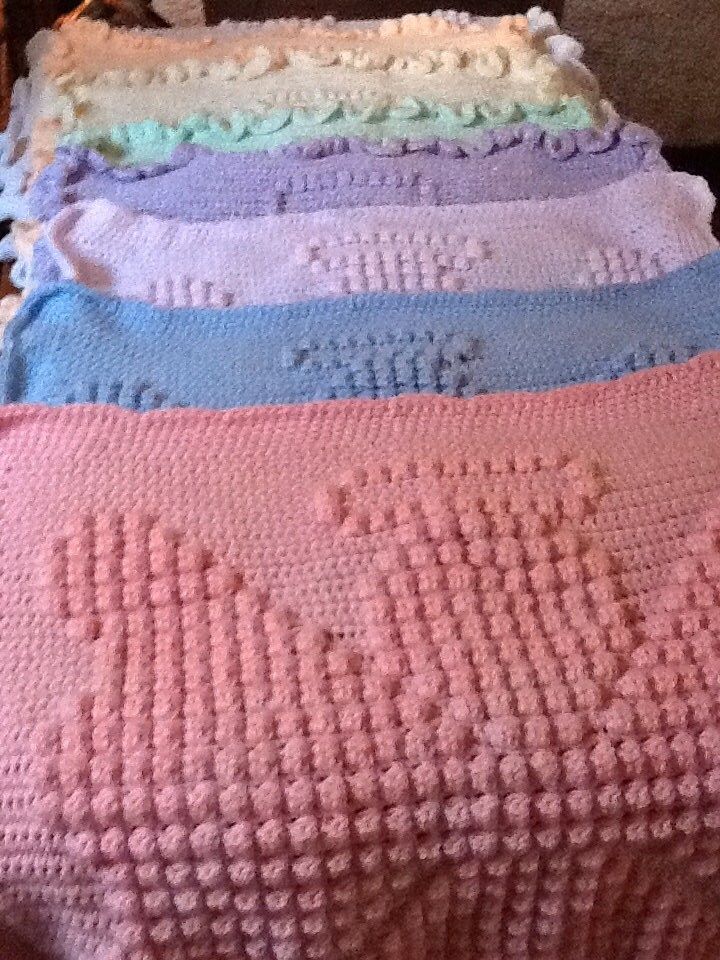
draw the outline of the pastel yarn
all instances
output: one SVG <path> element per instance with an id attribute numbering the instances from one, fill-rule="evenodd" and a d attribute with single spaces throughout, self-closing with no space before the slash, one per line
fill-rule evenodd
<path id="1" fill-rule="evenodd" d="M 29 47 L 33 118 L 29 150 L 34 173 L 50 161 L 59 140 L 71 134 L 85 143 L 109 129 L 150 120 L 174 127 L 191 116 L 206 116 L 214 123 L 232 122 L 235 131 L 242 116 L 261 134 L 266 123 L 274 126 L 288 110 L 295 128 L 337 109 L 348 119 L 390 111 L 401 116 L 410 100 L 432 110 L 455 111 L 471 103 L 486 116 L 511 112 L 519 119 L 532 119 L 532 108 L 557 106 L 569 98 L 580 99 L 591 113 L 598 107 L 595 79 L 577 62 L 582 47 L 558 33 L 556 21 L 533 10 L 526 18 L 468 18 L 453 13 L 355 24 L 323 21 L 265 23 L 237 31 L 223 26 L 200 35 L 117 29 L 89 21 L 68 23 L 61 30 L 39 36 Z"/>
<path id="2" fill-rule="evenodd" d="M 608 380 L 638 369 L 684 361 L 690 356 L 720 347 L 720 251 L 653 281 L 575 290 L 533 292 L 489 291 L 481 293 L 367 294 L 273 306 L 215 309 L 181 308 L 167 309 L 109 297 L 71 283 L 42 288 L 28 298 L 6 330 L 0 373 L 0 396 L 6 402 L 116 404 L 138 410 L 177 406 L 224 408 L 248 405 L 302 403 L 310 400 L 396 396 L 406 393 L 437 393 L 463 397 L 508 390 L 540 391 L 595 380 Z"/>
<path id="3" fill-rule="evenodd" d="M 104 199 L 70 205 L 47 224 L 41 251 L 35 253 L 34 284 L 69 279 L 115 296 L 142 300 L 162 306 L 221 307 L 294 302 L 318 297 L 368 293 L 468 292 L 493 289 L 538 290 L 555 287 L 589 287 L 653 279 L 718 249 L 710 224 L 715 201 L 704 179 L 661 171 L 639 174 L 574 198 L 434 207 L 380 206 L 230 219 L 206 223 L 163 219 L 128 211 Z"/>
<path id="4" fill-rule="evenodd" d="M 33 216 L 46 221 L 70 203 L 104 197 L 131 211 L 190 220 L 214 220 L 285 212 L 296 213 L 329 208 L 360 207 L 386 204 L 420 206 L 574 196 L 645 170 L 667 169 L 657 137 L 646 129 L 630 123 L 613 123 L 600 130 L 570 130 L 552 134 L 535 125 L 512 125 L 489 130 L 462 141 L 432 140 L 395 140 L 379 143 L 357 139 L 333 138 L 250 153 L 223 153 L 188 144 L 178 147 L 166 162 L 138 167 L 116 168 L 91 150 L 61 146 L 53 162 L 36 178 L 27 200 Z"/>
<path id="5" fill-rule="evenodd" d="M 460 401 L 430 396 L 227 411 L 161 411 L 141 416 L 111 407 L 5 408 L 0 412 L 0 461 L 3 465 L 0 584 L 1 915 L 42 954 L 88 960 L 103 956 L 289 956 L 333 960 L 338 956 L 509 958 L 541 948 L 548 957 L 602 960 L 615 943 L 636 960 L 694 960 L 719 952 L 716 858 L 720 785 L 717 624 L 720 562 L 720 359 L 716 354 L 612 383 L 531 396 L 507 395 Z"/>
<path id="6" fill-rule="evenodd" d="M 223 120 L 206 114 L 193 115 L 176 124 L 166 125 L 150 120 L 114 125 L 108 128 L 86 128 L 62 136 L 59 142 L 92 148 L 117 164 L 143 164 L 165 160 L 182 143 L 198 144 L 217 150 L 240 151 L 264 150 L 290 143 L 302 143 L 322 137 L 360 137 L 372 141 L 400 138 L 429 138 L 462 139 L 488 128 L 521 122 L 535 123 L 548 130 L 581 129 L 593 126 L 599 119 L 582 98 L 573 97 L 542 106 L 520 103 L 498 106 L 469 103 L 456 108 L 410 98 L 401 103 L 364 109 L 330 102 L 318 110 L 299 108 L 275 109 L 267 113 L 235 113 Z M 54 139 L 38 168 L 51 161 L 55 147 Z"/>
<path id="7" fill-rule="evenodd" d="M 499 46 L 510 52 L 549 51 L 561 63 L 580 55 L 581 45 L 560 33 L 555 18 L 533 7 L 526 16 L 478 17 L 452 11 L 437 11 L 432 14 L 408 14 L 403 17 L 364 21 L 339 21 L 331 17 L 301 20 L 297 18 L 223 24 L 199 30 L 162 31 L 115 28 L 104 22 L 81 18 L 63 25 L 59 31 L 38 34 L 28 50 L 31 62 L 50 81 L 108 82 L 108 72 L 124 72 L 139 83 L 155 71 L 198 61 L 209 65 L 226 62 L 243 64 L 251 61 L 259 47 L 268 51 L 276 64 L 287 60 L 286 50 L 306 52 L 309 60 L 352 49 L 390 58 L 416 57 L 423 51 L 453 51 L 469 54 L 493 54 Z"/>

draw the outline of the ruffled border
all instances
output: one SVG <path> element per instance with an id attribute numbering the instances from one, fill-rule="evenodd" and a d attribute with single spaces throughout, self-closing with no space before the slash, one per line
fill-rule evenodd
<path id="1" fill-rule="evenodd" d="M 404 138 L 374 142 L 357 138 L 336 137 L 289 144 L 269 150 L 256 151 L 253 155 L 253 162 L 284 160 L 311 161 L 346 154 L 391 158 L 420 153 L 458 160 L 498 154 L 524 143 L 560 162 L 578 155 L 601 154 L 623 144 L 637 148 L 643 155 L 642 166 L 649 170 L 661 163 L 661 141 L 653 131 L 637 124 L 618 120 L 610 122 L 602 129 L 570 130 L 554 133 L 530 122 L 485 130 L 473 139 L 453 140 L 439 138 L 413 139 Z M 67 201 L 66 190 L 87 174 L 98 174 L 118 182 L 127 183 L 158 177 L 177 169 L 188 166 L 211 150 L 200 145 L 187 143 L 178 146 L 167 161 L 131 167 L 115 167 L 101 153 L 86 147 L 59 146 L 54 162 L 44 169 L 31 189 L 29 203 L 33 215 L 44 222 L 55 215 Z"/>
<path id="2" fill-rule="evenodd" d="M 337 49 L 355 69 L 383 69 L 382 60 L 398 69 L 423 70 L 442 69 L 443 55 L 459 51 L 433 49 L 433 41 L 456 37 L 464 33 L 485 34 L 495 49 L 489 52 L 490 69 L 497 69 L 498 47 L 524 50 L 509 43 L 513 36 L 527 43 L 527 51 L 549 56 L 558 65 L 570 66 L 580 74 L 584 83 L 596 86 L 594 78 L 580 63 L 584 48 L 576 39 L 562 33 L 554 16 L 534 6 L 524 15 L 484 18 L 462 12 L 437 10 L 430 14 L 408 14 L 399 18 L 366 22 L 361 26 L 327 17 L 320 20 L 282 19 L 231 26 L 227 24 L 185 37 L 176 33 L 173 41 L 167 36 L 153 31 L 125 30 L 94 21 L 78 21 L 54 36 L 52 44 L 42 57 L 43 70 L 49 78 L 75 82 L 102 82 L 105 71 L 83 71 L 75 56 L 76 49 L 101 44 L 112 35 L 122 35 L 127 46 L 135 49 L 162 48 L 180 54 L 174 64 L 149 69 L 117 69 L 109 71 L 116 83 L 120 75 L 129 83 L 147 83 L 151 74 L 161 77 L 168 69 L 198 73 L 201 59 L 182 54 L 183 45 L 189 54 L 199 45 L 208 50 L 218 41 L 227 43 L 234 34 L 240 37 L 257 37 L 259 43 L 242 65 L 230 54 L 214 65 L 220 75 L 223 71 L 248 79 L 284 65 L 288 55 L 312 57 L 315 66 L 323 66 L 335 51 L 321 50 L 313 57 L 313 51 L 282 49 L 298 34 L 310 35 L 320 46 L 324 33 L 334 48 L 347 42 L 347 49 Z M 428 38 L 425 52 L 412 56 L 372 54 L 366 46 L 402 35 Z M 278 48 L 272 53 L 262 45 L 263 34 L 283 31 L 272 44 Z M 484 64 L 483 54 L 478 54 L 478 64 Z M 367 66 L 377 58 L 378 66 Z"/>
<path id="3" fill-rule="evenodd" d="M 294 138 L 313 139 L 316 131 L 321 134 L 323 126 L 348 122 L 363 125 L 369 138 L 381 139 L 382 123 L 437 123 L 458 136 L 468 136 L 470 132 L 527 121 L 552 129 L 559 127 L 579 129 L 592 127 L 596 118 L 590 106 L 582 97 L 560 99 L 548 106 L 513 102 L 499 106 L 489 103 L 469 103 L 455 107 L 408 98 L 393 106 L 385 104 L 358 109 L 347 105 L 330 103 L 321 110 L 282 109 L 260 114 L 238 111 L 225 120 L 209 114 L 196 114 L 177 124 L 164 124 L 151 120 L 117 125 L 107 129 L 88 129 L 62 137 L 60 142 L 92 147 L 121 160 L 134 144 L 140 145 L 144 141 L 171 149 L 183 142 L 205 143 L 208 139 L 213 147 L 231 149 L 253 138 L 269 137 L 284 131 L 293 133 Z"/>
<path id="4" fill-rule="evenodd" d="M 74 87 L 101 87 L 113 85 L 129 88 L 186 83 L 195 81 L 232 82 L 255 79 L 287 69 L 320 69 L 340 67 L 359 72 L 405 73 L 418 76 L 440 73 L 444 75 L 471 73 L 485 79 L 500 79 L 516 72 L 535 71 L 539 77 L 558 73 L 561 69 L 548 53 L 532 48 L 515 50 L 498 45 L 491 49 L 479 52 L 450 49 L 424 48 L 412 54 L 400 54 L 360 47 L 338 47 L 309 50 L 289 46 L 274 51 L 263 45 L 254 47 L 243 62 L 228 58 L 212 61 L 195 58 L 187 58 L 146 68 L 115 68 L 103 72 L 91 80 L 84 80 L 71 71 L 55 81 L 60 89 L 68 93 Z"/>
<path id="5" fill-rule="evenodd" d="M 26 78 L 20 78 L 14 83 L 10 104 L 10 112 L 7 127 L 0 137 L 0 220 L 22 219 L 28 215 L 28 211 L 25 193 L 27 182 L 27 166 L 23 141 L 23 132 L 26 120 L 30 96 L 30 84 Z M 0 245 L 0 260 L 7 261 L 15 258 L 6 242 Z"/>

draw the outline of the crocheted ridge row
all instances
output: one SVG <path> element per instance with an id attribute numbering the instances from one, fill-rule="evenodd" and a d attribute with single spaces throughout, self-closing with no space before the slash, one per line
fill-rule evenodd
<path id="1" fill-rule="evenodd" d="M 478 336 L 464 332 L 441 335 L 429 330 L 406 336 L 389 333 L 385 338 L 357 336 L 329 343 L 307 339 L 287 348 L 282 355 L 283 367 L 302 374 L 311 398 L 313 394 L 311 383 L 315 383 L 315 399 L 325 399 L 400 396 L 406 393 L 429 393 L 469 397 L 489 393 L 489 379 L 485 363 L 487 348 Z M 598 358 L 597 369 L 584 375 L 600 382 L 645 369 L 686 361 L 704 350 L 688 338 L 684 344 L 679 338 L 675 343 L 638 344 L 614 356 Z M 113 403 L 109 393 L 99 397 L 95 386 L 95 402 Z M 75 402 L 91 402 L 87 392 Z M 320 385 L 320 377 L 327 383 L 326 395 Z M 568 382 L 583 382 L 583 377 L 579 377 Z"/>
<path id="2" fill-rule="evenodd" d="M 144 68 L 119 68 L 106 70 L 91 79 L 85 79 L 71 72 L 55 78 L 55 86 L 61 91 L 82 97 L 89 95 L 94 87 L 151 87 L 191 83 L 197 81 L 228 83 L 252 80 L 292 68 L 298 68 L 309 72 L 340 67 L 359 72 L 382 72 L 389 75 L 408 73 L 418 80 L 425 76 L 440 72 L 444 80 L 459 72 L 466 80 L 477 78 L 497 79 L 506 78 L 517 71 L 521 76 L 526 70 L 539 81 L 558 73 L 550 56 L 538 49 L 508 49 L 499 45 L 481 52 L 452 49 L 430 49 L 415 53 L 401 54 L 365 47 L 345 48 L 332 43 L 325 48 L 307 49 L 285 46 L 278 50 L 262 46 L 248 50 L 245 58 L 213 61 L 190 58 Z"/>
<path id="3" fill-rule="evenodd" d="M 312 111 L 286 109 L 273 111 L 266 115 L 255 115 L 239 112 L 224 121 L 210 116 L 193 116 L 178 124 L 166 125 L 151 121 L 117 125 L 107 130 L 82 130 L 62 138 L 62 142 L 90 147 L 112 159 L 127 163 L 165 160 L 179 144 L 189 142 L 223 150 L 247 150 L 266 149 L 295 140 L 313 140 L 322 135 L 361 135 L 371 140 L 408 136 L 444 138 L 463 137 L 486 127 L 499 126 L 525 120 L 539 124 L 548 129 L 584 128 L 593 126 L 594 116 L 580 97 L 546 106 L 511 104 L 501 107 L 488 104 L 467 104 L 457 109 L 407 98 L 402 104 L 359 110 L 329 102 L 324 110 Z M 37 170 L 52 160 L 52 152 L 44 148 L 37 152 L 34 161 Z"/>
<path id="4" fill-rule="evenodd" d="M 506 125 L 481 131 L 476 137 L 459 140 L 396 138 L 378 143 L 358 138 L 332 137 L 309 142 L 283 145 L 271 151 L 257 151 L 269 160 L 278 156 L 301 160 L 318 160 L 337 155 L 361 155 L 390 158 L 412 154 L 426 154 L 461 160 L 477 156 L 482 157 L 503 152 L 521 144 L 529 144 L 560 162 L 582 154 L 593 155 L 603 153 L 621 144 L 626 144 L 641 149 L 647 167 L 654 166 L 660 152 L 661 141 L 653 131 L 636 123 L 618 120 L 611 121 L 603 128 L 568 129 L 556 132 L 530 122 Z M 100 154 L 88 148 L 60 146 L 53 169 L 60 169 L 67 178 L 79 179 L 85 171 L 101 173 L 125 182 L 152 177 L 191 163 L 205 151 L 204 147 L 188 144 L 174 154 L 169 161 L 118 169 Z"/>
<path id="5" fill-rule="evenodd" d="M 258 149 L 259 159 L 305 161 L 343 155 L 393 158 L 410 154 L 417 155 L 439 156 L 445 159 L 462 159 L 488 156 L 526 143 L 559 161 L 583 155 L 591 156 L 621 147 L 638 149 L 637 167 L 650 169 L 664 163 L 660 155 L 660 140 L 653 132 L 637 124 L 614 120 L 600 130 L 592 128 L 551 131 L 532 123 L 522 123 L 490 128 L 459 140 L 397 138 L 380 142 L 349 137 L 329 137 L 304 143 L 286 143 L 270 151 Z M 79 147 L 58 147 L 52 163 L 42 172 L 37 189 L 31 189 L 31 197 L 37 207 L 39 196 L 55 189 L 56 178 L 63 182 L 63 189 L 69 189 L 71 185 L 64 180 L 80 180 L 89 172 L 113 175 L 125 182 L 157 176 L 177 167 L 189 165 L 200 158 L 206 148 L 184 143 L 167 161 L 118 169 L 98 153 Z M 7 168 L 0 165 L 0 176 L 6 173 Z M 34 209 L 32 214 L 46 218 Z M 53 186 L 43 186 L 48 179 Z"/>
<path id="6" fill-rule="evenodd" d="M 417 393 L 436 394 L 454 397 L 475 397 L 497 389 L 484 370 L 482 343 L 471 334 L 457 333 L 441 336 L 427 331 L 423 334 L 406 338 L 396 337 L 386 343 L 353 341 L 329 346 L 307 341 L 286 349 L 282 356 L 282 367 L 299 375 L 304 400 L 338 400 L 352 398 L 382 398 Z M 139 412 L 194 406 L 192 402 L 148 380 L 113 378 L 111 373 L 106 379 L 78 378 L 71 388 L 48 401 L 61 404 L 110 404 Z M 570 379 L 569 383 L 604 382 L 647 369 L 686 362 L 704 352 L 706 348 L 687 338 L 684 342 L 679 338 L 672 343 L 642 343 L 599 361 L 587 372 Z"/>
<path id="7" fill-rule="evenodd" d="M 208 70 L 199 65 L 195 71 L 173 69 L 171 78 L 142 85 L 110 82 L 81 86 L 68 80 L 43 111 L 43 117 L 57 120 L 63 133 L 152 119 L 167 124 L 179 122 L 190 113 L 204 113 L 223 118 L 235 112 L 268 113 L 278 109 L 323 109 L 329 101 L 362 110 L 396 106 L 408 97 L 457 108 L 466 103 L 486 103 L 498 108 L 515 103 L 542 106 L 573 96 L 584 97 L 592 109 L 598 100 L 586 83 L 577 81 L 545 55 L 528 57 L 504 70 L 483 68 L 476 62 L 455 70 L 425 70 L 369 69 L 360 73 L 350 65 L 330 64 L 321 69 L 294 58 L 293 63 L 275 72 L 262 71 L 259 62 L 249 65 L 257 75 L 252 80 L 237 77 L 238 69 Z"/>

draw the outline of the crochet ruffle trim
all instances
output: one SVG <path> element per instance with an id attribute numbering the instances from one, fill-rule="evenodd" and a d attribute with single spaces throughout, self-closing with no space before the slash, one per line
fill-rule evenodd
<path id="1" fill-rule="evenodd" d="M 347 120 L 370 127 L 385 122 L 440 122 L 451 131 L 498 126 L 527 120 L 531 122 L 564 120 L 574 127 L 591 126 L 593 118 L 588 105 L 582 98 L 568 98 L 549 105 L 538 105 L 513 102 L 500 106 L 488 103 L 469 103 L 456 107 L 431 103 L 407 97 L 396 105 L 380 104 L 356 108 L 347 104 L 328 103 L 326 107 L 314 111 L 298 108 L 278 109 L 266 114 L 235 112 L 227 119 L 220 119 L 207 114 L 194 115 L 177 124 L 166 125 L 152 120 L 117 125 L 109 129 L 89 129 L 67 136 L 64 142 L 88 146 L 121 146 L 147 138 L 193 142 L 209 135 L 218 143 L 239 143 L 250 137 L 270 136 L 290 127 L 298 134 L 328 124 Z"/>
<path id="2" fill-rule="evenodd" d="M 88 82 L 71 71 L 58 79 L 58 87 L 64 91 L 87 86 L 116 86 L 130 88 L 207 81 L 220 83 L 254 79 L 287 69 L 318 70 L 332 66 L 360 72 L 382 71 L 392 74 L 402 73 L 417 76 L 436 74 L 473 74 L 486 79 L 500 79 L 514 73 L 519 76 L 530 74 L 537 80 L 557 73 L 558 68 L 549 55 L 534 49 L 513 50 L 499 45 L 488 51 L 478 52 L 426 48 L 411 56 L 363 48 L 326 48 L 311 50 L 288 48 L 273 51 L 263 45 L 251 49 L 244 61 L 229 58 L 213 61 L 191 58 L 146 68 L 118 69 L 106 70 Z"/>
<path id="3" fill-rule="evenodd" d="M 201 49 L 212 57 L 212 51 L 222 45 L 231 47 L 234 36 L 240 49 L 255 37 L 259 40 L 276 32 L 278 47 L 300 35 L 316 42 L 348 47 L 347 54 L 353 59 L 364 50 L 354 48 L 358 44 L 390 42 L 394 37 L 428 38 L 428 51 L 432 51 L 432 40 L 449 40 L 463 35 L 484 36 L 493 46 L 532 47 L 534 39 L 546 42 L 558 61 L 579 58 L 583 48 L 575 41 L 561 34 L 556 19 L 535 6 L 525 15 L 499 17 L 489 23 L 487 19 L 453 11 L 436 11 L 431 14 L 408 14 L 399 18 L 382 20 L 371 27 L 349 27 L 331 16 L 320 20 L 284 19 L 246 24 L 239 30 L 231 25 L 222 25 L 200 38 L 164 35 L 150 31 L 114 29 L 104 22 L 79 19 L 58 32 L 43 59 L 43 68 L 47 76 L 57 78 L 80 71 L 84 80 L 95 79 L 104 71 L 100 68 L 95 72 L 80 63 L 77 54 L 84 49 L 94 49 L 114 38 L 124 47 L 147 53 L 153 49 L 178 55 L 185 63 L 193 61 L 192 52 Z"/>
<path id="4" fill-rule="evenodd" d="M 618 121 L 609 123 L 601 130 L 593 128 L 552 132 L 532 123 L 523 123 L 485 130 L 472 140 L 452 140 L 434 137 L 415 140 L 403 138 L 374 142 L 358 138 L 336 137 L 283 145 L 270 151 L 258 151 L 254 157 L 273 159 L 278 157 L 308 161 L 346 154 L 375 156 L 388 158 L 421 153 L 459 160 L 486 156 L 504 151 L 524 143 L 560 162 L 581 154 L 589 155 L 606 152 L 621 143 L 643 150 L 649 167 L 658 159 L 661 146 L 660 138 L 651 130 L 636 123 Z M 119 167 L 112 165 L 103 155 L 92 149 L 62 146 L 58 148 L 55 163 L 42 174 L 42 183 L 38 182 L 38 192 L 63 186 L 87 173 L 96 173 L 123 182 L 132 182 L 151 178 L 191 164 L 209 149 L 197 144 L 186 143 L 178 147 L 168 161 L 139 166 Z"/>

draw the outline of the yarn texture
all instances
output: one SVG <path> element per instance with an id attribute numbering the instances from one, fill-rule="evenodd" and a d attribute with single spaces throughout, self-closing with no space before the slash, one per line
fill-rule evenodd
<path id="1" fill-rule="evenodd" d="M 497 48 L 512 52 L 547 51 L 547 39 L 558 34 L 557 24 L 542 26 L 538 31 L 532 17 L 522 16 L 476 18 L 450 11 L 433 14 L 411 14 L 395 19 L 353 23 L 327 18 L 303 21 L 294 19 L 223 25 L 205 30 L 167 33 L 160 31 L 112 28 L 105 22 L 82 19 L 64 25 L 61 30 L 35 39 L 29 50 L 31 64 L 38 67 L 46 78 L 62 83 L 106 81 L 108 71 L 126 72 L 131 82 L 142 82 L 155 72 L 176 64 L 182 69 L 195 62 L 245 64 L 257 57 L 259 48 L 265 50 L 277 66 L 288 62 L 286 51 L 306 51 L 311 62 L 314 57 L 321 61 L 330 53 L 357 49 L 375 57 L 420 59 L 424 52 L 449 51 L 498 57 Z M 576 56 L 582 48 L 577 42 L 564 38 Z"/>
<path id="2" fill-rule="evenodd" d="M 566 76 L 550 56 L 533 51 L 492 53 L 466 58 L 445 51 L 399 61 L 384 55 L 374 60 L 366 51 L 322 54 L 316 58 L 301 51 L 289 51 L 282 69 L 274 69 L 270 52 L 261 47 L 246 65 L 225 61 L 207 65 L 199 61 L 188 61 L 157 71 L 107 72 L 91 85 L 64 80 L 53 111 L 65 133 L 86 128 L 100 128 L 152 118 L 167 125 L 177 123 L 189 114 L 204 113 L 220 119 L 239 111 L 255 113 L 284 109 L 323 109 L 329 101 L 363 109 L 399 104 L 408 97 L 455 107 L 468 102 L 498 106 L 519 102 L 546 106 L 564 97 L 585 95 L 585 88 Z"/>
<path id="3" fill-rule="evenodd" d="M 164 164 L 117 169 L 100 155 L 82 148 L 60 147 L 53 162 L 36 178 L 27 200 L 33 216 L 45 221 L 73 202 L 104 197 L 131 211 L 192 220 L 211 220 L 285 212 L 309 212 L 315 209 L 391 205 L 421 206 L 574 196 L 644 170 L 667 169 L 657 137 L 646 129 L 630 123 L 614 123 L 601 130 L 569 130 L 554 135 L 531 123 L 495 128 L 462 141 L 436 140 L 395 140 L 385 143 L 343 138 L 328 139 L 249 154 L 221 153 L 188 144 L 176 149 Z"/>
<path id="4" fill-rule="evenodd" d="M 419 208 L 382 206 L 193 223 L 133 213 L 103 199 L 68 206 L 46 226 L 45 257 L 35 263 L 34 283 L 70 279 L 104 292 L 166 306 L 222 307 L 294 301 L 356 293 L 471 291 L 498 288 L 529 290 L 556 287 L 587 287 L 652 279 L 718 249 L 710 225 L 715 200 L 704 179 L 678 173 L 642 173 L 576 198 Z"/>
<path id="5" fill-rule="evenodd" d="M 25 194 L 28 178 L 28 167 L 25 144 L 24 129 L 30 94 L 30 86 L 27 78 L 19 78 L 13 85 L 6 129 L 0 134 L 0 216 L 4 219 L 26 216 L 27 206 Z"/>
<path id="6" fill-rule="evenodd" d="M 0 619 L 3 639 L 0 710 L 4 802 L 0 806 L 0 907 L 40 951 L 79 960 L 121 956 L 278 957 L 489 960 L 521 954 L 596 960 L 615 948 L 642 960 L 708 960 L 720 950 L 717 918 L 720 778 L 717 623 L 720 569 L 720 358 L 716 355 L 606 384 L 535 396 L 508 395 L 467 401 L 425 397 L 226 412 L 164 411 L 141 416 L 109 407 L 7 408 L 0 412 L 3 513 L 14 521 L 0 524 Z"/>
<path id="7" fill-rule="evenodd" d="M 418 391 L 463 396 L 506 390 L 538 390 L 595 380 L 608 380 L 638 369 L 675 362 L 720 346 L 720 253 L 713 253 L 692 265 L 652 281 L 573 291 L 399 294 L 366 294 L 273 307 L 164 309 L 95 293 L 74 284 L 46 287 L 31 295 L 6 330 L 0 373 L 0 395 L 4 401 L 61 404 L 69 402 L 105 402 L 139 410 L 171 406 L 229 407 L 257 404 L 297 403 L 317 399 L 394 396 Z"/>
<path id="8" fill-rule="evenodd" d="M 435 138 L 460 139 L 488 128 L 521 122 L 535 123 L 549 130 L 578 129 L 591 127 L 602 119 L 581 97 L 569 97 L 544 105 L 513 102 L 505 104 L 469 103 L 455 107 L 412 98 L 390 105 L 382 103 L 368 107 L 356 107 L 329 101 L 319 109 L 290 108 L 251 113 L 237 112 L 222 120 L 207 114 L 193 115 L 178 123 L 169 125 L 150 120 L 114 125 L 108 128 L 86 128 L 61 136 L 59 142 L 52 136 L 34 156 L 34 168 L 38 170 L 52 160 L 56 142 L 93 148 L 118 164 L 151 163 L 168 158 L 176 147 L 183 143 L 193 143 L 219 150 L 263 150 L 286 144 L 336 136 L 359 137 L 373 141 L 395 138 Z"/>
<path id="9" fill-rule="evenodd" d="M 357 125 L 367 115 L 402 119 L 410 101 L 421 105 L 431 115 L 476 110 L 485 119 L 510 114 L 517 120 L 542 118 L 534 111 L 578 101 L 591 116 L 598 106 L 595 80 L 578 62 L 581 46 L 558 33 L 556 22 L 533 10 L 527 18 L 467 18 L 451 13 L 356 25 L 331 22 L 270 22 L 238 31 L 225 27 L 184 35 L 114 29 L 105 24 L 81 20 L 40 36 L 29 46 L 34 123 L 29 147 L 34 172 L 50 162 L 60 137 L 72 134 L 78 142 L 92 143 L 106 131 L 150 120 L 174 128 L 189 116 L 206 118 L 214 123 L 232 122 L 235 138 L 243 121 L 257 137 L 287 114 L 293 127 L 320 122 L 327 112 L 340 111 L 347 127 L 329 133 L 359 133 Z M 266 140 L 260 148 L 277 145 Z"/>
<path id="10" fill-rule="evenodd" d="M 705 180 L 668 169 L 655 133 L 619 118 L 580 59 L 583 48 L 537 7 L 517 17 L 479 17 L 447 10 L 372 21 L 286 19 L 202 26 L 202 0 L 156 0 L 188 26 L 171 30 L 122 30 L 85 17 L 37 36 L 28 47 L 29 77 L 15 85 L 8 131 L 0 137 L 0 219 L 14 219 L 0 250 L 23 294 L 0 305 L 0 960 L 719 960 L 720 926 L 720 247 L 709 226 L 715 202 Z"/>

